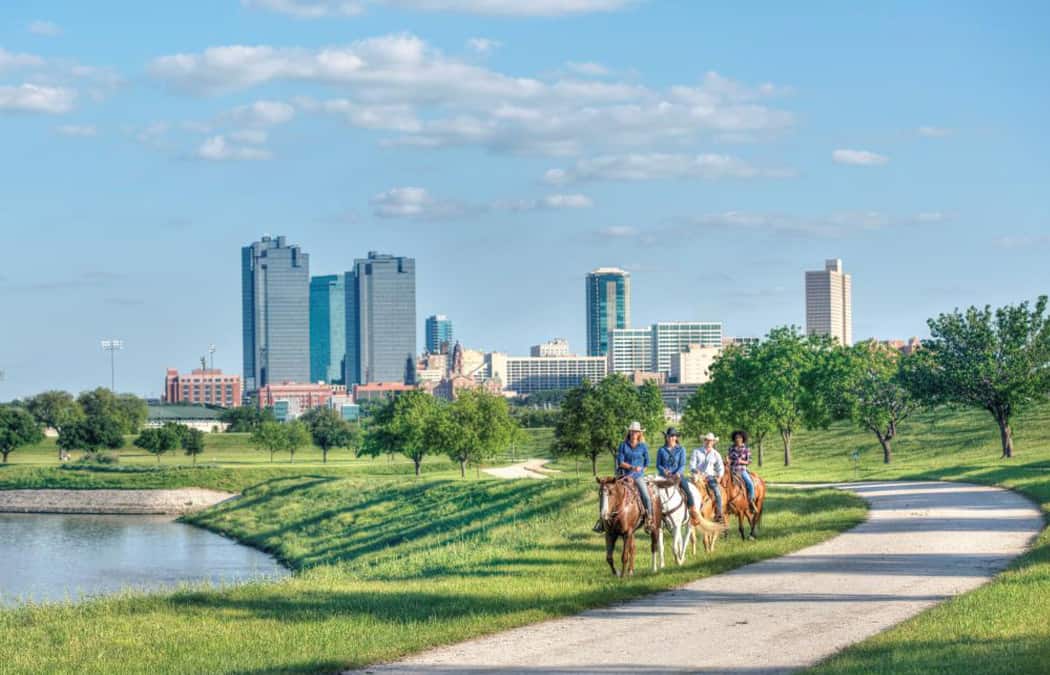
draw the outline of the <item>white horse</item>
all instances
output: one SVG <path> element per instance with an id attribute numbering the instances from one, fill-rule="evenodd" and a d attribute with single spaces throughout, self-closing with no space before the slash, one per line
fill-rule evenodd
<path id="1" fill-rule="evenodd" d="M 662 526 L 668 530 L 672 539 L 672 551 L 677 564 L 682 565 L 685 559 L 687 543 L 693 528 L 690 522 L 690 517 L 685 498 L 677 486 L 668 484 L 664 486 L 658 486 L 657 491 L 662 507 Z M 664 568 L 664 550 L 662 530 L 658 538 L 659 558 L 659 567 Z M 692 485 L 687 482 L 682 482 L 693 490 L 693 496 L 699 504 L 699 496 Z"/>

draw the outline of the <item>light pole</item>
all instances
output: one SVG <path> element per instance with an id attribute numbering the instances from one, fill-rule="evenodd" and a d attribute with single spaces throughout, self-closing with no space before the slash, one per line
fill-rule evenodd
<path id="1" fill-rule="evenodd" d="M 103 350 L 110 352 L 111 358 L 111 391 L 115 393 L 115 353 L 124 348 L 124 344 L 123 340 L 115 339 L 109 339 L 107 340 L 102 340 L 100 344 Z"/>
<path id="2" fill-rule="evenodd" d="M 216 351 L 216 346 L 212 343 L 208 348 L 210 362 L 209 369 L 214 371 L 214 354 Z"/>

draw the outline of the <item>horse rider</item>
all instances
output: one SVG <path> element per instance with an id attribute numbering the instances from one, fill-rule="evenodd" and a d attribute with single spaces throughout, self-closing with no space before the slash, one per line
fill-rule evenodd
<path id="1" fill-rule="evenodd" d="M 715 522 L 724 522 L 723 505 L 723 499 L 719 484 L 725 472 L 725 467 L 722 457 L 715 447 L 719 438 L 709 431 L 703 438 L 703 446 L 693 450 L 690 465 L 690 469 L 694 478 L 701 478 L 705 481 L 709 491 L 714 497 L 716 509 Z"/>
<path id="2" fill-rule="evenodd" d="M 687 502 L 691 522 L 696 526 L 700 521 L 700 514 L 694 499 L 693 493 L 683 481 L 683 477 L 685 469 L 685 450 L 678 442 L 679 433 L 674 427 L 670 427 L 664 432 L 665 441 L 663 446 L 658 450 L 656 464 L 658 475 L 663 478 L 676 481 Z"/>
<path id="3" fill-rule="evenodd" d="M 753 480 L 749 473 L 748 467 L 751 461 L 751 451 L 747 445 L 748 437 L 746 431 L 739 430 L 732 432 L 732 439 L 733 445 L 727 454 L 731 472 L 741 478 L 745 485 L 748 494 L 749 506 L 753 514 L 757 513 L 758 509 L 755 500 L 755 489 Z"/>
<path id="4" fill-rule="evenodd" d="M 621 477 L 629 477 L 634 481 L 645 512 L 644 529 L 650 534 L 653 530 L 651 500 L 645 478 L 645 469 L 649 463 L 649 449 L 644 440 L 644 431 L 639 421 L 633 421 L 628 428 L 625 439 L 618 448 L 616 460 L 616 476 Z M 600 517 L 594 528 L 594 532 L 603 532 L 605 526 Z"/>

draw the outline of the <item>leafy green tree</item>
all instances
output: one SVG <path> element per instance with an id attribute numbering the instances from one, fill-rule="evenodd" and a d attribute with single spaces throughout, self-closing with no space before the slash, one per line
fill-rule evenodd
<path id="1" fill-rule="evenodd" d="M 730 424 L 725 414 L 729 407 L 725 399 L 716 395 L 718 391 L 716 384 L 716 380 L 712 379 L 698 387 L 697 391 L 688 399 L 682 416 L 681 427 L 685 438 L 699 438 L 709 432 L 726 438 Z"/>
<path id="2" fill-rule="evenodd" d="M 422 391 L 408 391 L 387 401 L 384 405 L 374 408 L 370 422 L 366 429 L 360 454 L 374 457 L 383 454 L 391 455 L 401 453 L 413 461 L 416 476 L 420 475 L 422 462 L 427 455 L 441 453 L 443 439 L 447 437 L 445 427 L 449 422 L 445 403 Z"/>
<path id="3" fill-rule="evenodd" d="M 10 405 L 1 405 L 0 410 L 0 454 L 3 464 L 7 463 L 9 454 L 18 448 L 40 442 L 43 438 L 43 434 L 39 424 L 32 414 L 23 408 Z"/>
<path id="4" fill-rule="evenodd" d="M 327 463 L 327 457 L 330 450 L 335 447 L 356 448 L 360 446 L 360 427 L 345 420 L 333 409 L 325 407 L 312 409 L 302 416 L 302 420 L 309 428 L 313 443 L 322 449 L 323 457 L 323 463 Z"/>
<path id="5" fill-rule="evenodd" d="M 783 443 L 785 467 L 791 464 L 791 443 L 794 432 L 802 427 L 806 419 L 806 398 L 808 393 L 804 384 L 807 372 L 815 365 L 817 353 L 832 349 L 833 344 L 829 338 L 803 337 L 797 327 L 775 327 L 762 342 L 754 348 L 756 363 L 755 375 L 761 379 L 761 383 L 757 385 L 761 400 L 768 406 L 769 418 L 780 435 Z"/>
<path id="6" fill-rule="evenodd" d="M 606 450 L 601 444 L 592 442 L 589 410 L 595 401 L 592 384 L 585 380 L 581 385 L 568 391 L 562 402 L 561 412 L 555 425 L 552 453 L 556 456 L 566 456 L 590 460 L 593 474 L 597 475 L 596 465 L 597 459 Z"/>
<path id="7" fill-rule="evenodd" d="M 36 395 L 26 401 L 26 408 L 41 425 L 58 430 L 66 423 L 74 421 L 83 417 L 83 412 L 73 395 L 66 391 L 50 390 Z"/>
<path id="8" fill-rule="evenodd" d="M 100 387 L 93 390 L 83 392 L 78 396 L 77 400 L 87 417 L 110 417 L 117 422 L 123 434 L 133 434 L 137 433 L 147 418 L 148 408 L 143 400 L 131 394 L 116 395 L 107 388 Z"/>
<path id="9" fill-rule="evenodd" d="M 1012 458 L 1014 450 L 1011 422 L 1014 415 L 1037 402 L 1045 400 L 1050 392 L 1050 321 L 1046 316 L 1048 296 L 1040 296 L 1033 307 L 1027 302 L 995 309 L 971 307 L 964 312 L 958 310 L 927 321 L 932 337 L 922 343 L 916 370 L 908 378 L 913 391 L 931 401 L 942 401 L 981 408 L 990 413 L 999 427 L 1003 458 Z"/>
<path id="10" fill-rule="evenodd" d="M 91 413 L 86 415 L 82 418 L 64 425 L 59 431 L 57 442 L 58 447 L 66 452 L 79 449 L 94 453 L 104 448 L 113 449 L 118 449 L 124 446 L 124 436 L 122 427 L 118 419 L 108 414 Z"/>
<path id="11" fill-rule="evenodd" d="M 125 434 L 133 434 L 139 431 L 145 423 L 148 417 L 148 406 L 144 400 L 132 394 L 121 394 L 117 396 L 116 405 L 123 429 Z"/>
<path id="12" fill-rule="evenodd" d="M 638 417 L 643 426 L 654 433 L 662 429 L 665 421 L 665 408 L 660 389 L 656 383 L 649 380 L 636 390 L 639 403 Z"/>
<path id="13" fill-rule="evenodd" d="M 259 425 L 252 433 L 251 438 L 253 445 L 258 449 L 268 451 L 270 455 L 270 460 L 272 464 L 276 452 L 284 451 L 287 446 L 287 440 L 285 430 L 281 423 L 271 420 L 266 420 Z"/>
<path id="14" fill-rule="evenodd" d="M 517 425 L 509 413 L 507 402 L 503 397 L 477 390 L 462 392 L 449 406 L 449 423 L 441 427 L 444 432 L 443 444 L 446 454 L 460 465 L 461 477 L 465 477 L 466 465 L 470 463 L 478 464 L 494 456 L 508 447 L 514 438 Z"/>
<path id="15" fill-rule="evenodd" d="M 907 387 L 908 375 L 917 357 L 903 355 L 895 349 L 872 340 L 856 344 L 850 348 L 840 348 L 829 353 L 811 373 L 814 412 L 810 413 L 815 426 L 830 420 L 844 418 L 849 419 L 861 428 L 874 434 L 882 447 L 884 463 L 892 463 L 892 442 L 897 436 L 900 423 L 920 408 L 920 401 Z"/>
<path id="16" fill-rule="evenodd" d="M 197 456 L 201 454 L 205 451 L 205 433 L 199 429 L 191 428 L 187 427 L 185 432 L 181 435 L 181 445 L 185 455 L 192 457 L 194 467 L 197 462 Z"/>
<path id="17" fill-rule="evenodd" d="M 219 420 L 229 425 L 227 431 L 231 433 L 253 433 L 264 421 L 276 421 L 270 408 L 261 409 L 252 405 L 224 409 L 219 416 Z"/>
<path id="18" fill-rule="evenodd" d="M 167 425 L 159 428 L 144 429 L 135 440 L 133 444 L 156 456 L 157 461 L 159 465 L 161 455 L 177 448 L 181 439 L 181 434 L 173 428 Z"/>
<path id="19" fill-rule="evenodd" d="M 310 430 L 306 423 L 300 420 L 295 420 L 285 423 L 285 431 L 284 435 L 285 439 L 284 450 L 290 453 L 290 462 L 294 463 L 294 456 L 297 451 L 311 443 L 311 435 Z"/>

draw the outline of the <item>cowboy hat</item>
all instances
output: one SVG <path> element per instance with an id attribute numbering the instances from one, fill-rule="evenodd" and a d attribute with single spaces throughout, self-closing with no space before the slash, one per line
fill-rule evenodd
<path id="1" fill-rule="evenodd" d="M 709 440 L 717 442 L 719 439 L 716 435 L 710 432 L 708 432 L 703 438 L 704 441 Z"/>
<path id="2" fill-rule="evenodd" d="M 628 432 L 632 432 L 636 431 L 641 432 L 645 432 L 641 425 L 639 421 L 632 421 L 627 430 Z"/>
<path id="3" fill-rule="evenodd" d="M 679 436 L 679 431 L 673 426 L 668 428 L 664 433 L 664 437 Z"/>

